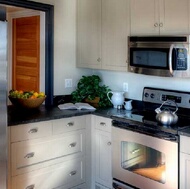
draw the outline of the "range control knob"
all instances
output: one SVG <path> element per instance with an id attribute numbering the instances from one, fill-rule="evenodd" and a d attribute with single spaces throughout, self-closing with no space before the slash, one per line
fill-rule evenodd
<path id="1" fill-rule="evenodd" d="M 153 93 L 149 96 L 152 98 L 156 97 L 155 96 Z"/>
<path id="2" fill-rule="evenodd" d="M 149 94 L 146 92 L 144 96 L 147 98 L 148 96 L 149 98 Z"/>

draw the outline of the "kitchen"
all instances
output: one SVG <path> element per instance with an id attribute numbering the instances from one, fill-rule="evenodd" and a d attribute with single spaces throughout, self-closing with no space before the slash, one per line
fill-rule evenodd
<path id="1" fill-rule="evenodd" d="M 92 69 L 76 68 L 75 64 L 77 59 L 76 56 L 76 7 L 76 0 L 66 0 L 54 1 L 46 0 L 36 2 L 40 2 L 54 5 L 55 9 L 54 16 L 54 53 L 54 95 L 70 94 L 75 88 L 77 82 L 81 75 L 85 75 L 96 74 L 100 75 L 104 83 L 109 86 L 113 90 L 123 90 L 123 84 L 124 82 L 128 83 L 128 89 L 127 97 L 132 99 L 141 100 L 143 88 L 146 86 L 161 88 L 173 89 L 176 90 L 189 91 L 189 78 L 168 78 L 148 76 L 124 72 L 120 72 L 101 70 Z M 69 88 L 65 88 L 64 81 L 68 78 L 72 78 L 73 82 L 73 87 Z M 144 82 L 138 82 L 142 80 Z M 111 80 L 110 78 L 115 78 Z M 59 84 L 63 81 L 61 85 Z"/>

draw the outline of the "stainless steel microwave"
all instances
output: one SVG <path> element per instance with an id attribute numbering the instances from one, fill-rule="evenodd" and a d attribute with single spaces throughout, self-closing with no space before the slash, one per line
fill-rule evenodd
<path id="1" fill-rule="evenodd" d="M 144 74 L 149 75 L 161 76 L 170 77 L 190 77 L 190 60 L 189 62 L 190 54 L 190 35 L 185 35 L 183 36 L 130 36 L 128 39 L 129 52 L 128 55 L 129 62 L 128 67 L 129 72 Z"/>

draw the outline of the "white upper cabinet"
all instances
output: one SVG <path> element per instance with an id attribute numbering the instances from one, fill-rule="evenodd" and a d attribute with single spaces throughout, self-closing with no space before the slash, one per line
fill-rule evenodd
<path id="1" fill-rule="evenodd" d="M 135 0 L 131 0 L 130 2 L 131 18 L 131 35 L 160 35 L 181 34 L 188 34 L 189 32 L 189 0 Z"/>
<path id="2" fill-rule="evenodd" d="M 100 69 L 113 70 L 126 71 L 127 67 L 127 39 L 130 30 L 129 27 L 130 26 L 129 21 L 130 17 L 129 12 L 129 0 L 78 0 L 77 13 L 77 66 L 82 67 Z"/>
<path id="3" fill-rule="evenodd" d="M 78 0 L 77 3 L 77 66 L 80 67 L 97 68 L 101 68 L 101 0 Z"/>

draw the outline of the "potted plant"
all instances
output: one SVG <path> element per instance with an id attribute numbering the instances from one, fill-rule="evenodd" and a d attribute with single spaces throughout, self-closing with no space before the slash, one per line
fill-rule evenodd
<path id="1" fill-rule="evenodd" d="M 92 105 L 96 107 L 106 107 L 111 106 L 111 103 L 108 98 L 107 95 L 108 92 L 111 91 L 108 86 L 102 85 L 100 85 L 101 80 L 99 76 L 97 75 L 92 75 L 90 76 L 82 76 L 77 85 L 77 89 L 71 93 L 73 101 L 74 102 L 83 102 L 83 101 L 87 102 Z M 96 101 L 97 99 L 97 103 Z"/>

